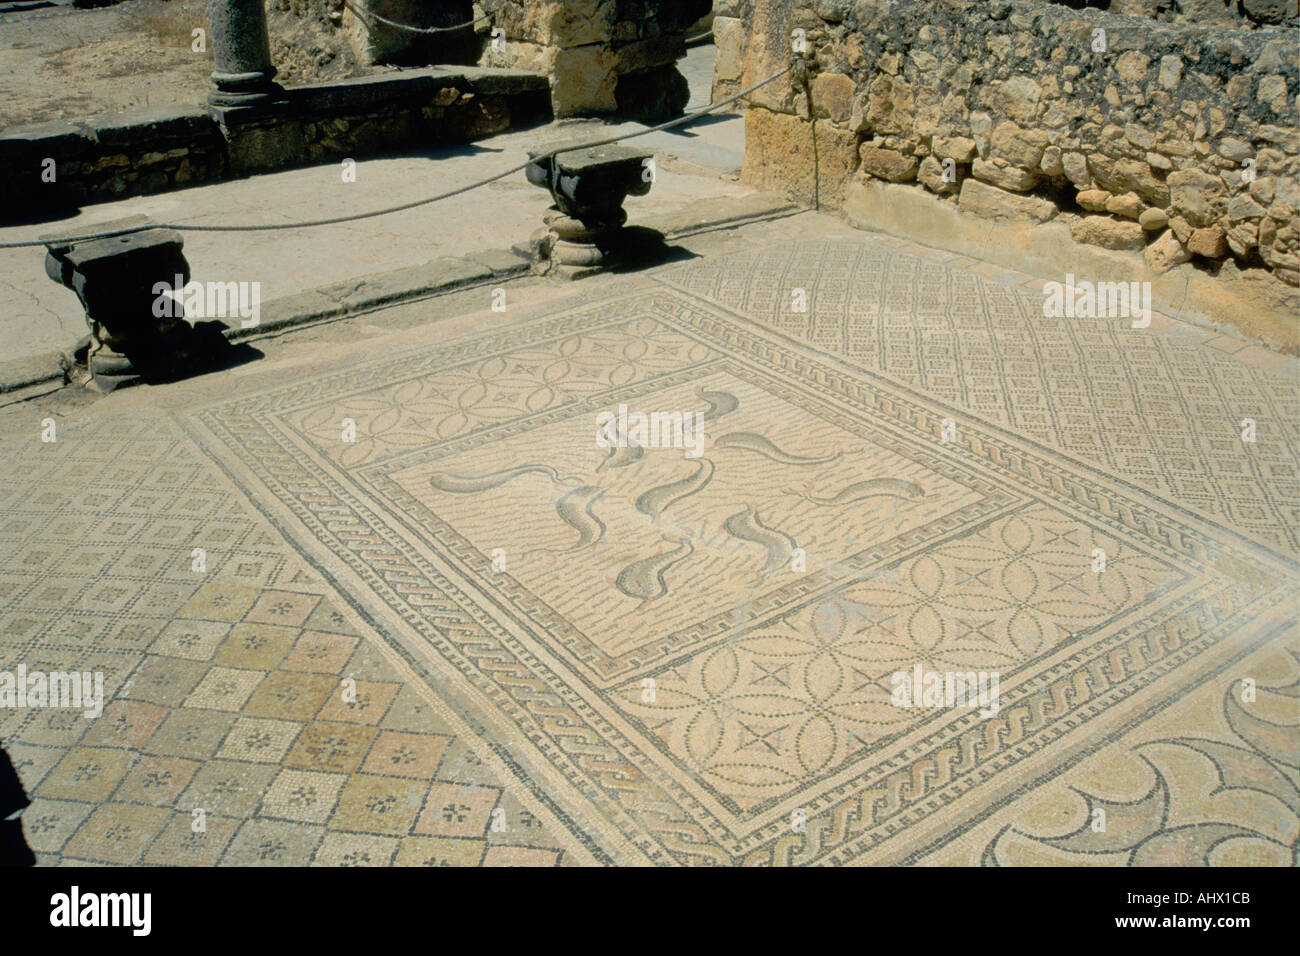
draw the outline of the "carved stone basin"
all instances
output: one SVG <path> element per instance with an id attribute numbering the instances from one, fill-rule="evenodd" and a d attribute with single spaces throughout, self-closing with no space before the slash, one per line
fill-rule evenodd
<path id="1" fill-rule="evenodd" d="M 529 158 L 535 160 L 524 170 L 529 182 L 549 190 L 558 208 L 565 214 L 581 218 L 585 215 L 608 213 L 621 209 L 627 195 L 643 196 L 648 193 L 652 183 L 646 175 L 646 162 L 653 157 L 653 151 L 617 145 L 564 152 L 541 159 L 535 158 L 563 145 L 558 145 L 529 150 Z"/>

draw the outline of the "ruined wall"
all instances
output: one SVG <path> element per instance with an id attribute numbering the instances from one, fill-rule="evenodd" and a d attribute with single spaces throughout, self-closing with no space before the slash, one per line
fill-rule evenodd
<path id="1" fill-rule="evenodd" d="M 742 62 L 747 44 L 747 38 L 754 0 L 715 0 L 714 5 L 713 35 L 715 47 L 715 64 L 711 100 L 716 102 L 735 94 L 741 89 Z M 731 110 L 740 111 L 746 107 L 740 102 L 733 106 Z"/>
<path id="2" fill-rule="evenodd" d="M 481 65 L 526 69 L 547 75 L 551 81 L 552 109 L 556 116 L 618 112 L 632 118 L 654 123 L 680 114 L 690 96 L 687 86 L 674 64 L 685 52 L 685 35 L 690 26 L 709 11 L 709 0 L 479 0 L 479 6 L 492 17 L 492 25 L 501 29 L 503 42 L 487 44 Z"/>
<path id="3" fill-rule="evenodd" d="M 342 31 L 353 54 L 360 63 L 370 65 L 378 63 L 403 65 L 474 64 L 481 55 L 486 24 L 438 33 L 418 33 L 401 29 L 373 18 L 372 13 L 394 23 L 423 28 L 460 26 L 479 17 L 483 13 L 469 0 L 350 0 L 274 0 L 277 4 L 305 2 L 324 5 L 338 12 Z"/>
<path id="4" fill-rule="evenodd" d="M 791 30 L 807 31 L 807 80 L 792 74 L 756 92 L 746 116 L 745 180 L 834 208 L 854 178 L 910 184 L 953 203 L 964 213 L 988 218 L 1067 222 L 1076 242 L 1145 253 L 1148 265 L 1161 271 L 1191 258 L 1210 264 L 1232 257 L 1243 267 L 1264 267 L 1292 286 L 1300 284 L 1299 30 L 1289 27 L 1221 29 L 1027 0 L 735 0 L 752 5 L 741 48 L 739 78 L 731 82 L 719 67 L 718 83 L 753 84 L 789 63 Z M 1225 5 L 1280 19 L 1294 18 L 1294 2 Z M 1170 4 L 1133 1 L 1124 6 L 1159 8 L 1180 15 Z"/>
<path id="5" fill-rule="evenodd" d="M 241 174 L 301 166 L 335 159 L 469 141 L 549 119 L 547 86 L 544 77 L 463 67 L 455 73 L 440 69 L 411 70 L 293 88 L 282 102 L 262 109 L 225 111 L 199 106 L 150 108 L 98 117 L 77 123 L 63 121 L 4 129 L 0 134 L 0 165 L 11 173 L 0 179 L 0 221 L 10 222 L 89 202 L 162 192 Z"/>
<path id="6" fill-rule="evenodd" d="M 1227 27 L 1287 25 L 1300 26 L 1300 18 L 1297 14 L 1297 0 L 1046 0 L 1074 7 L 1094 7 L 1114 13 L 1134 15 L 1171 23 L 1188 23 L 1204 26 Z"/>

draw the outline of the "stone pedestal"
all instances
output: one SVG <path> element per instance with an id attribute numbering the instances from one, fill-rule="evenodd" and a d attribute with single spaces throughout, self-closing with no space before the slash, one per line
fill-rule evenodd
<path id="1" fill-rule="evenodd" d="M 282 93 L 282 89 L 272 81 L 276 72 L 271 60 L 267 25 L 263 0 L 209 0 L 208 10 L 215 69 L 211 76 L 216 88 L 208 97 L 213 106 L 246 106 L 264 102 Z"/>
<path id="2" fill-rule="evenodd" d="M 626 211 L 621 207 L 628 195 L 646 196 L 653 182 L 646 169 L 651 151 L 616 145 L 560 153 L 554 156 L 544 156 L 556 146 L 539 148 L 528 153 L 535 160 L 525 170 L 528 181 L 549 191 L 555 203 L 543 217 L 545 226 L 531 236 L 530 249 L 534 273 L 572 279 L 596 273 L 617 264 L 624 256 Z"/>
<path id="3" fill-rule="evenodd" d="M 182 251 L 183 239 L 176 231 L 154 227 L 126 235 L 80 242 L 63 242 L 57 237 L 47 237 L 46 275 L 72 290 L 80 299 L 92 332 L 74 351 L 73 362 L 89 371 L 96 385 L 105 390 L 140 379 L 164 380 L 188 373 L 211 351 L 183 316 L 158 314 L 156 285 L 164 282 L 169 289 L 189 281 L 190 269 Z M 137 217 L 97 225 L 104 230 L 143 224 L 148 217 Z M 71 233 L 86 232 L 84 225 Z"/>

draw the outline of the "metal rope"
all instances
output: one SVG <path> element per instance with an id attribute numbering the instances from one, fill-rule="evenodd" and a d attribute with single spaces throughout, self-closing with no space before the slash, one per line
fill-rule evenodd
<path id="1" fill-rule="evenodd" d="M 238 232 L 273 231 L 324 226 L 367 219 L 412 209 L 471 191 L 521 171 L 531 165 L 561 153 L 603 146 L 683 125 L 732 103 L 789 72 L 793 68 L 793 63 L 765 79 L 727 98 L 661 124 L 625 134 L 590 141 L 548 151 L 520 164 L 474 183 L 426 198 L 367 212 L 302 222 L 231 225 L 213 225 L 178 223 L 148 223 L 74 236 L 0 242 L 0 249 L 61 245 L 130 234 L 156 228 L 193 232 Z"/>
<path id="2" fill-rule="evenodd" d="M 352 0 L 344 0 L 345 5 L 359 16 L 373 20 L 398 29 L 417 34 L 435 34 L 460 30 L 491 18 L 489 13 L 470 21 L 452 26 L 442 27 L 416 27 L 390 20 L 383 17 L 366 8 L 354 4 Z"/>

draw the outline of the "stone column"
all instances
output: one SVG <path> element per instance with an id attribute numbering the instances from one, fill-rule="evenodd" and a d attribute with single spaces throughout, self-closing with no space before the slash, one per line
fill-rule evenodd
<path id="1" fill-rule="evenodd" d="M 213 106 L 249 106 L 266 101 L 282 90 L 273 80 L 276 71 L 271 61 L 267 23 L 263 0 L 209 0 L 208 8 L 215 69 L 211 76 L 216 88 L 208 97 Z"/>

